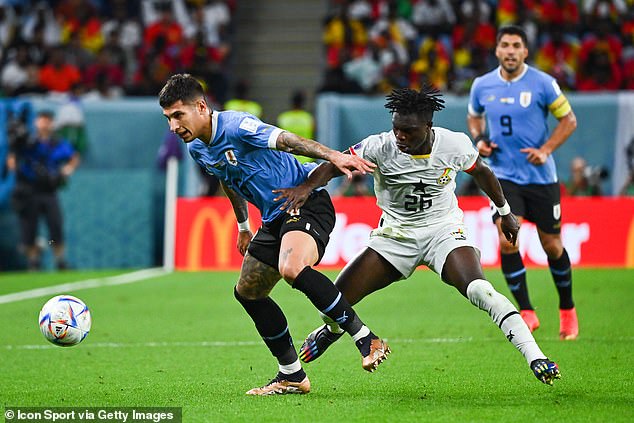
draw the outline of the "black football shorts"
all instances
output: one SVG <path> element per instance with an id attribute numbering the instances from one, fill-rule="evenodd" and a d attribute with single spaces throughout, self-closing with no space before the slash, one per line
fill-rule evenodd
<path id="1" fill-rule="evenodd" d="M 248 251 L 254 258 L 278 270 L 278 265 L 281 239 L 285 233 L 298 230 L 307 233 L 313 237 L 317 245 L 319 257 L 317 263 L 322 259 L 326 247 L 329 241 L 329 236 L 335 226 L 335 210 L 327 190 L 319 190 L 312 193 L 304 205 L 300 208 L 299 213 L 292 215 L 285 212 L 273 221 L 260 227 L 251 241 Z"/>
<path id="2" fill-rule="evenodd" d="M 546 233 L 553 234 L 559 234 L 561 231 L 561 216 L 560 193 L 560 187 L 558 183 L 541 185 L 535 184 L 521 185 L 505 180 L 500 180 L 503 191 L 512 211 L 516 216 L 521 217 L 533 223 L 541 230 Z M 495 222 L 499 216 L 497 210 L 493 207 L 493 221 Z"/>

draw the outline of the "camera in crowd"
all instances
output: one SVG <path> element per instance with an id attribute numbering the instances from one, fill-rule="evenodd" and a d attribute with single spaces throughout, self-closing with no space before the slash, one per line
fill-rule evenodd
<path id="1" fill-rule="evenodd" d="M 601 192 L 601 183 L 609 177 L 609 171 L 605 167 L 601 166 L 586 166 L 584 170 L 584 176 L 586 179 L 590 188 L 595 189 L 599 192 Z"/>
<path id="2" fill-rule="evenodd" d="M 8 110 L 6 128 L 8 141 L 10 150 L 13 151 L 27 145 L 31 138 L 28 122 L 28 111 L 26 108 L 19 112 Z"/>

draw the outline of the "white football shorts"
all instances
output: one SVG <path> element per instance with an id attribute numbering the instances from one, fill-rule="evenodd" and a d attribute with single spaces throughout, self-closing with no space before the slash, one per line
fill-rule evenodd
<path id="1" fill-rule="evenodd" d="M 436 273 L 441 275 L 445 261 L 450 252 L 459 247 L 468 246 L 475 248 L 479 256 L 479 251 L 475 245 L 469 241 L 465 225 L 460 221 L 453 219 L 429 227 L 417 228 L 402 228 L 385 224 L 375 229 L 371 232 L 368 246 L 377 252 L 386 259 L 403 275 L 403 279 L 409 278 L 418 266 L 425 265 Z"/>

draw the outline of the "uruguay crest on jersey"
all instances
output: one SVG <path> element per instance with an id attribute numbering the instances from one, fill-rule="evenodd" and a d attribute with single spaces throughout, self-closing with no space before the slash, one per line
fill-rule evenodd
<path id="1" fill-rule="evenodd" d="M 530 105 L 532 97 L 532 93 L 529 91 L 521 91 L 520 94 L 519 102 L 522 107 L 526 108 Z"/>

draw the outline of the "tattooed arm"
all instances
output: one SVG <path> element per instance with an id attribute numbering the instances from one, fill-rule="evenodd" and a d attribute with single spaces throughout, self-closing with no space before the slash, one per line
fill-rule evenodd
<path id="1" fill-rule="evenodd" d="M 308 157 L 327 160 L 337 167 L 337 168 L 351 180 L 353 170 L 357 170 L 365 174 L 373 171 L 376 166 L 372 163 L 356 155 L 348 155 L 331 149 L 315 141 L 301 137 L 291 132 L 284 131 L 278 137 L 276 143 L 276 148 L 281 151 Z"/>
<path id="2" fill-rule="evenodd" d="M 231 203 L 237 222 L 248 222 L 248 204 L 246 200 L 241 197 L 234 191 L 221 182 L 221 185 Z M 240 230 L 238 234 L 237 247 L 240 253 L 244 256 L 247 250 L 248 246 L 253 235 L 249 229 L 244 231 Z"/>

